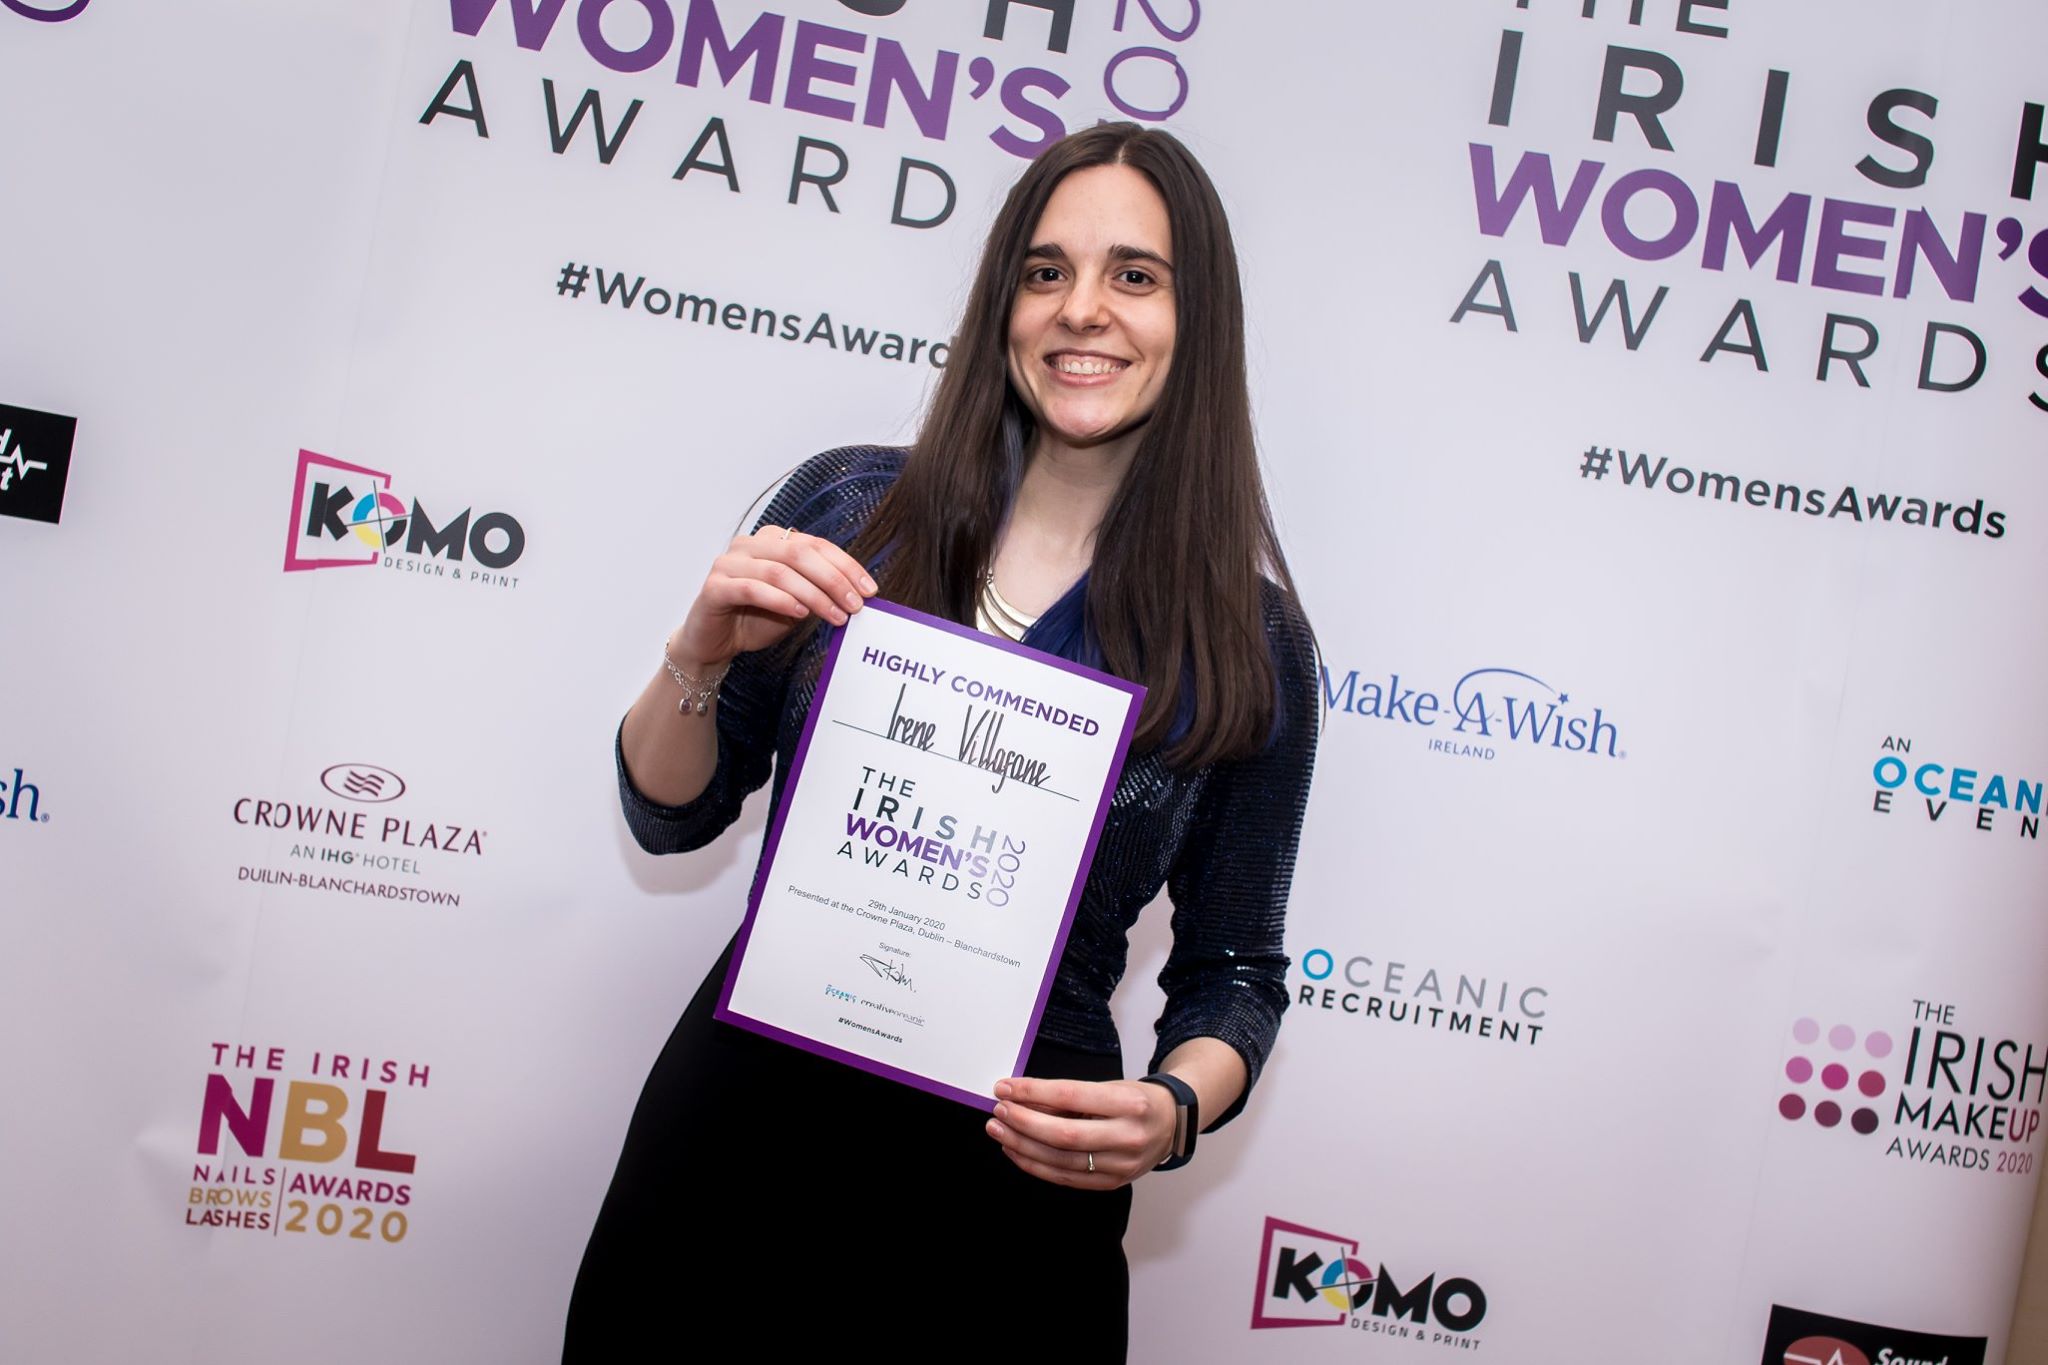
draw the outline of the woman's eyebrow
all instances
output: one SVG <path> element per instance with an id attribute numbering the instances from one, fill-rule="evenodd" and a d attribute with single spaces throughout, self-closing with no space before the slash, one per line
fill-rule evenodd
<path id="1" fill-rule="evenodd" d="M 1172 269 L 1172 263 L 1164 256 L 1148 248 L 1133 245 L 1117 244 L 1108 249 L 1111 259 L 1122 261 L 1146 261 L 1155 263 L 1167 269 Z"/>
<path id="2" fill-rule="evenodd" d="M 1115 244 L 1110 247 L 1107 254 L 1114 261 L 1143 261 L 1155 263 L 1167 269 L 1172 270 L 1172 262 L 1159 253 L 1146 247 L 1124 244 Z M 1024 253 L 1027 259 L 1036 258 L 1063 262 L 1068 259 L 1066 251 L 1059 244 L 1050 242 L 1033 245 Z"/>

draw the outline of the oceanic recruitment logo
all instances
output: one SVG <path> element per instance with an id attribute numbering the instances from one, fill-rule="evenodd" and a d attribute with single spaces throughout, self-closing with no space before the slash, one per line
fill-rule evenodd
<path id="1" fill-rule="evenodd" d="M 1549 1011 L 1549 990 L 1544 986 L 1483 975 L 1438 970 L 1437 966 L 1351 955 L 1342 960 L 1320 946 L 1301 954 L 1297 966 L 1304 980 L 1297 985 L 1296 1003 L 1302 1007 L 1369 1020 L 1534 1047 L 1543 1035 Z"/>
<path id="2" fill-rule="evenodd" d="M 1931 824 L 1965 825 L 1977 832 L 1995 833 L 2001 829 L 2013 830 L 2023 840 L 2038 841 L 2042 814 L 2044 782 L 2011 776 L 1987 767 L 1957 765 L 1913 755 L 1913 740 L 1896 735 L 1884 737 L 1870 773 L 1875 784 L 1871 810 L 1879 815 L 1895 814 L 1895 800 L 1900 812 L 1922 811 Z M 2008 817 L 2018 815 L 2016 825 Z M 1951 806 L 1961 808 L 1951 815 Z"/>
<path id="3" fill-rule="evenodd" d="M 1471 1335 L 1487 1314 L 1487 1298 L 1480 1285 L 1461 1275 L 1440 1279 L 1435 1271 L 1403 1285 L 1385 1262 L 1375 1264 L 1361 1253 L 1358 1239 L 1325 1232 L 1269 1216 L 1264 1220 L 1251 1329 L 1348 1326 L 1362 1332 L 1468 1350 L 1482 1346 L 1482 1340 Z"/>
<path id="4" fill-rule="evenodd" d="M 492 511 L 478 515 L 468 506 L 438 522 L 417 496 L 408 502 L 392 493 L 390 474 L 301 449 L 298 458 L 284 563 L 285 572 L 380 565 L 387 569 L 492 586 L 517 588 L 519 577 L 505 573 L 523 554 L 527 536 L 520 522 L 506 512 Z"/>
<path id="5" fill-rule="evenodd" d="M 1958 1336 L 1887 1327 L 1774 1304 L 1771 1309 L 1760 1365 L 1984 1365 L 1987 1342 L 1985 1336 Z"/>
<path id="6" fill-rule="evenodd" d="M 1446 697 L 1434 690 L 1404 682 L 1399 672 L 1363 677 L 1356 667 L 1338 676 L 1326 664 L 1319 669 L 1325 704 L 1336 712 L 1438 732 L 1428 739 L 1428 750 L 1450 757 L 1492 762 L 1503 747 L 1539 748 L 1596 758 L 1625 759 L 1617 728 L 1600 706 L 1574 708 L 1571 696 L 1531 673 L 1504 667 L 1482 667 L 1459 676 Z"/>
<path id="7" fill-rule="evenodd" d="M 54 524 L 60 520 L 77 423 L 76 418 L 0 403 L 0 514 Z"/>

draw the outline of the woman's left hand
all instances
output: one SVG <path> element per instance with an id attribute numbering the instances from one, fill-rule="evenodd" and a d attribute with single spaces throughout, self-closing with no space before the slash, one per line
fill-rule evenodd
<path id="1" fill-rule="evenodd" d="M 985 1130 L 1002 1145 L 1007 1156 L 1024 1171 L 1043 1180 L 1078 1188 L 1108 1190 L 1126 1185 L 1155 1168 L 1170 1152 L 1176 1118 L 1173 1096 L 1158 1084 L 1126 1080 L 1098 1082 L 1021 1077 L 1000 1080 L 994 1089 L 998 1104 Z"/>

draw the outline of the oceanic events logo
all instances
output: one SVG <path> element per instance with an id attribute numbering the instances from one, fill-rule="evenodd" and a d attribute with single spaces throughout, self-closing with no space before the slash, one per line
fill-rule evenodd
<path id="1" fill-rule="evenodd" d="M 439 882 L 485 856 L 488 832 L 467 823 L 417 816 L 394 806 L 410 789 L 400 774 L 376 764 L 344 763 L 328 766 L 319 775 L 320 787 L 346 804 L 332 804 L 313 796 L 303 800 L 291 793 L 237 796 L 230 810 L 234 824 L 247 829 L 291 833 L 288 859 L 321 865 L 312 871 L 286 866 L 241 865 L 236 881 L 317 891 L 382 901 L 461 906 L 461 893 L 421 883 L 423 877 Z"/>
<path id="2" fill-rule="evenodd" d="M 1543 986 L 1496 977 L 1438 970 L 1434 965 L 1418 968 L 1407 962 L 1352 955 L 1340 962 L 1332 952 L 1319 947 L 1301 954 L 1295 967 L 1304 979 L 1296 985 L 1296 1005 L 1324 1012 L 1508 1043 L 1535 1046 L 1545 1031 L 1551 992 Z"/>
<path id="3" fill-rule="evenodd" d="M 275 1237 L 291 1233 L 386 1244 L 401 1242 L 409 1232 L 414 1190 L 418 1153 L 396 1146 L 405 1128 L 395 1113 L 391 1098 L 428 1088 L 429 1065 L 311 1050 L 214 1042 L 207 1046 L 211 1068 L 203 1083 L 192 1177 L 181 1198 L 186 1226 L 254 1231 Z"/>
<path id="4" fill-rule="evenodd" d="M 12 782 L 0 780 L 0 821 L 9 822 L 48 823 L 51 817 L 44 809 L 39 787 L 28 780 L 23 769 L 17 766 L 12 771 Z"/>
<path id="5" fill-rule="evenodd" d="M 1760 1365 L 1984 1365 L 1988 1338 L 1939 1334 L 1870 1324 L 1776 1304 L 1772 1306 Z"/>
<path id="6" fill-rule="evenodd" d="M 1339 676 L 1325 664 L 1319 669 L 1325 702 L 1333 711 L 1437 732 L 1428 739 L 1428 749 L 1446 756 L 1491 762 L 1504 748 L 1517 747 L 1580 754 L 1593 758 L 1626 759 L 1617 728 L 1600 706 L 1575 708 L 1570 695 L 1531 673 L 1506 667 L 1481 667 L 1461 675 L 1446 696 L 1426 687 L 1405 683 L 1400 672 L 1364 677 L 1356 667 Z"/>
<path id="7" fill-rule="evenodd" d="M 423 106 L 416 123 L 484 139 L 517 90 L 521 123 L 560 157 L 581 140 L 600 166 L 622 156 L 654 174 L 739 195 L 744 164 L 747 183 L 840 214 L 834 187 L 878 205 L 894 179 L 888 223 L 911 229 L 932 229 L 950 220 L 960 196 L 953 175 L 936 161 L 900 154 L 878 174 L 824 134 L 855 125 L 942 148 L 967 125 L 1006 153 L 1028 160 L 1093 114 L 1102 97 L 1124 118 L 1156 123 L 1171 119 L 1188 100 L 1196 79 L 1181 57 L 1204 20 L 1201 6 L 1122 0 L 1112 7 L 1064 0 L 997 0 L 965 6 L 920 5 L 918 15 L 902 15 L 908 0 L 842 0 L 832 14 L 849 28 L 721 0 L 578 0 L 570 23 L 567 0 L 450 0 L 451 31 L 494 50 L 544 53 L 548 64 L 535 102 L 529 75 L 486 82 L 469 56 L 456 61 Z M 797 135 L 782 167 L 763 167 L 754 147 L 737 154 L 724 117 L 741 101 L 785 110 Z M 941 47 L 928 35 L 949 15 L 958 26 L 953 47 Z M 1078 18 L 1085 51 L 1111 50 L 1105 57 L 1070 58 Z M 611 89 L 573 88 L 592 73 L 604 75 Z"/>
<path id="8" fill-rule="evenodd" d="M 1250 1328 L 1349 1327 L 1362 1332 L 1467 1350 L 1479 1348 L 1483 1340 L 1471 1335 L 1487 1315 L 1487 1297 L 1481 1286 L 1467 1276 L 1441 1278 L 1434 1271 L 1403 1286 L 1388 1265 L 1362 1255 L 1358 1238 L 1321 1231 L 1269 1216 L 1264 1221 Z"/>
<path id="9" fill-rule="evenodd" d="M 1960 1029 L 1956 1004 L 1914 999 L 1904 1055 L 1899 1057 L 1894 1032 L 1882 1028 L 1862 1031 L 1846 1021 L 1826 1025 L 1810 1015 L 1792 1022 L 1775 1108 L 1787 1122 L 1866 1137 L 1890 1135 L 1882 1155 L 1924 1165 L 1985 1174 L 2031 1175 L 2048 1074 L 2048 1044 Z"/>
<path id="10" fill-rule="evenodd" d="M 2048 225 L 2031 207 L 2048 151 L 2048 105 L 2006 95 L 2010 84 L 1947 77 L 1949 89 L 1916 89 L 1893 78 L 1911 69 L 1913 34 L 1900 26 L 1873 35 L 1871 70 L 1898 71 L 1871 82 L 1861 108 L 1827 110 L 1774 46 L 1781 36 L 1718 6 L 1681 4 L 1646 22 L 1641 6 L 1528 7 L 1521 3 L 1493 46 L 1491 92 L 1468 104 L 1474 137 L 1466 151 L 1477 235 L 1562 256 L 1540 301 L 1515 297 L 1501 256 L 1480 263 L 1449 322 L 1519 333 L 1518 310 L 1591 347 L 1605 329 L 1609 354 L 1673 352 L 1713 365 L 1864 387 L 1890 381 L 1943 397 L 1975 389 L 1996 367 L 1987 341 L 1958 317 L 2006 330 L 2048 315 Z M 1797 338 L 1803 358 L 1773 367 L 1766 355 L 1787 346 L 1781 309 L 1768 336 L 1750 296 L 1761 279 L 1788 300 L 1813 299 Z M 1678 336 L 1657 319 L 1673 290 L 1697 286 L 1720 293 L 1705 314 L 1693 301 L 1664 315 L 1719 318 L 1718 326 Z M 1788 183 L 1782 164 L 1857 175 L 1866 187 L 1852 199 Z M 1636 276 L 1588 281 L 1573 266 L 1610 254 Z M 1875 361 L 1887 329 L 1904 328 L 1917 354 Z M 1715 146 L 1752 148 L 1747 164 L 1705 145 L 1706 128 L 1743 131 Z M 1539 121 L 1516 119 L 1524 80 L 1541 93 Z M 1574 95 L 1558 90 L 1560 75 L 1582 65 L 1594 70 Z M 1541 27 L 1541 68 L 1524 60 L 1527 27 Z M 2048 377 L 2048 347 L 2024 355 L 2024 370 Z M 1969 155 L 1958 130 L 1969 130 L 1984 154 Z M 2048 395 L 2026 392 L 2033 408 L 2048 413 Z M 1855 129 L 1835 146 L 1813 143 Z M 1574 112 L 1553 118 L 1561 98 Z"/>
<path id="11" fill-rule="evenodd" d="M 0 514 L 54 524 L 60 521 L 77 423 L 76 418 L 0 403 Z"/>
<path id="12" fill-rule="evenodd" d="M 418 497 L 406 502 L 391 492 L 391 475 L 302 449 L 298 456 L 284 564 L 285 572 L 380 565 L 387 569 L 489 586 L 517 588 L 519 577 L 502 572 L 520 560 L 527 542 L 521 523 L 505 511 L 492 511 L 477 515 L 470 506 L 437 522 Z"/>
<path id="13" fill-rule="evenodd" d="M 1953 803 L 1963 809 L 1947 823 L 1967 825 L 1978 832 L 1995 833 L 2000 827 L 2000 813 L 2019 816 L 2017 823 L 2004 823 L 2022 839 L 2038 842 L 2043 804 L 2044 782 L 2013 776 L 1979 766 L 1963 766 L 1912 756 L 1913 740 L 1899 736 L 1886 736 L 1870 772 L 1875 785 L 1871 808 L 1876 815 L 1894 815 L 1894 799 L 1906 802 L 1904 809 L 1923 809 L 1929 823 L 1941 824 Z"/>

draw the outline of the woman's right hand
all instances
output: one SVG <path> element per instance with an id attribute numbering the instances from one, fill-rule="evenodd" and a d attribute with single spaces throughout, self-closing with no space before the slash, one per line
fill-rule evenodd
<path id="1" fill-rule="evenodd" d="M 717 559 L 671 644 L 693 663 L 716 668 L 741 653 L 759 650 L 781 641 L 805 618 L 815 615 L 831 625 L 843 625 L 878 585 L 854 558 L 828 539 L 778 526 L 764 526 L 751 534 L 737 537 Z"/>

